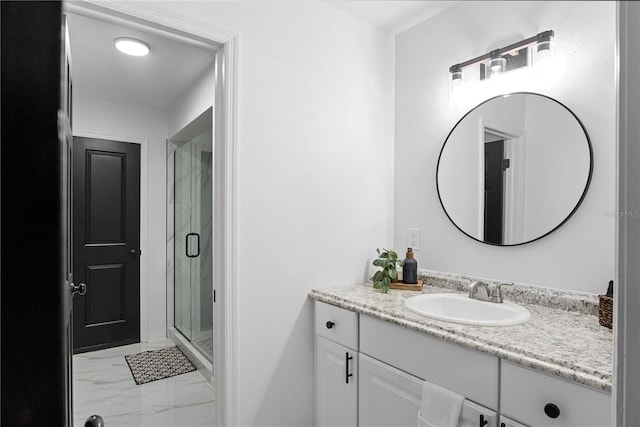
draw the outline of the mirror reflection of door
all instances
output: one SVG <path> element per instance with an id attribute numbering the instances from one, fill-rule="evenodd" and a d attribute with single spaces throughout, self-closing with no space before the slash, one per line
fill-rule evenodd
<path id="1" fill-rule="evenodd" d="M 504 171 L 508 166 L 508 162 L 504 157 L 504 141 L 489 133 L 485 133 L 484 154 L 484 241 L 493 244 L 503 244 L 504 205 Z"/>
<path id="2" fill-rule="evenodd" d="M 481 214 L 482 218 L 482 234 L 480 238 L 487 243 L 496 245 L 513 244 L 521 241 L 524 219 L 524 211 L 523 200 L 525 192 L 524 183 L 525 159 L 524 138 L 523 131 L 514 129 L 499 129 L 495 124 L 490 127 L 483 127 L 484 166 L 483 203 Z"/>

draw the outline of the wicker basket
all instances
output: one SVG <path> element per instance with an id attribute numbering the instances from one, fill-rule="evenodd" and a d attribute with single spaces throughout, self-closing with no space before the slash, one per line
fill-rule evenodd
<path id="1" fill-rule="evenodd" d="M 610 328 L 612 328 L 613 322 L 613 298 L 609 297 L 605 295 L 599 295 L 599 311 L 598 309 L 599 317 L 599 321 L 600 325 Z"/>

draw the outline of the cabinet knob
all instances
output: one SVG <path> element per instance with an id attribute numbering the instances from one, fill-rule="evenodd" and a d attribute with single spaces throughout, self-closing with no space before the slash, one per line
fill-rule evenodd
<path id="1" fill-rule="evenodd" d="M 544 407 L 544 411 L 547 416 L 553 419 L 558 418 L 560 414 L 560 410 L 558 406 L 552 403 L 547 403 Z"/>
<path id="2" fill-rule="evenodd" d="M 329 329 L 332 329 L 335 324 L 335 323 L 331 321 L 327 321 L 326 323 L 326 327 Z"/>

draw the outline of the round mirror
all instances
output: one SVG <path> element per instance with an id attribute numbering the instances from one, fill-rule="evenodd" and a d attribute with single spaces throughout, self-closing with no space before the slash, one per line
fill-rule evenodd
<path id="1" fill-rule="evenodd" d="M 592 147 L 586 130 L 575 114 L 560 102 L 543 95 L 531 93 L 515 93 L 489 99 L 465 114 L 450 132 L 442 148 L 438 162 L 436 182 L 440 201 L 447 215 L 456 227 L 473 239 L 492 245 L 518 245 L 536 240 L 552 232 L 569 219 L 583 200 L 591 179 L 593 164 Z"/>

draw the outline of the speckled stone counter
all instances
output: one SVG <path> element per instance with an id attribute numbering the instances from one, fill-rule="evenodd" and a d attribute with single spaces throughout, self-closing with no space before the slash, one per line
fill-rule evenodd
<path id="1" fill-rule="evenodd" d="M 419 293 L 415 291 L 391 290 L 386 294 L 374 290 L 370 283 L 354 286 L 312 290 L 308 295 L 312 299 L 334 305 L 411 329 L 528 367 L 583 384 L 601 390 L 610 391 L 612 383 L 613 335 L 612 330 L 599 325 L 598 316 L 519 302 L 531 312 L 531 319 L 522 325 L 502 327 L 474 326 L 435 320 L 415 314 L 405 308 L 404 300 Z M 441 287 L 425 286 L 422 293 L 456 292 L 454 290 Z"/>

